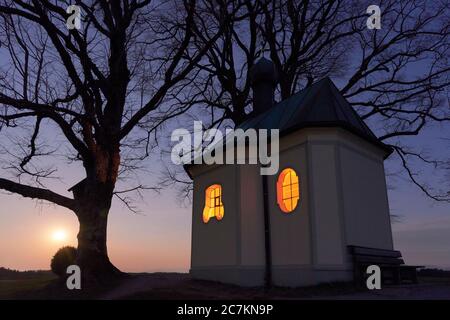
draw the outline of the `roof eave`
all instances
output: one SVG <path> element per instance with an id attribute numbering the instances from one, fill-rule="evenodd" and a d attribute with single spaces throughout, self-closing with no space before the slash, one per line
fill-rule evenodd
<path id="1" fill-rule="evenodd" d="M 384 155 L 383 159 L 385 159 L 391 155 L 393 151 L 393 148 L 383 143 L 375 138 L 368 137 L 360 133 L 359 131 L 348 125 L 344 122 L 339 124 L 335 122 L 325 123 L 327 122 L 319 122 L 321 123 L 316 123 L 300 124 L 280 132 L 280 138 L 294 132 L 302 129 L 311 128 L 341 128 L 353 134 L 375 146 L 383 150 L 385 154 Z M 183 167 L 187 174 L 188 174 L 189 178 L 193 180 L 192 172 L 189 170 L 199 164 L 190 163 L 188 164 L 184 164 Z"/>
<path id="2" fill-rule="evenodd" d="M 340 123 L 334 121 L 327 123 L 328 122 L 306 123 L 300 124 L 287 129 L 280 132 L 280 137 L 284 136 L 299 130 L 309 128 L 341 128 L 346 130 L 366 141 L 376 146 L 384 151 L 385 153 L 384 159 L 386 159 L 393 151 L 392 147 L 388 146 L 377 139 L 361 134 L 359 130 L 356 129 L 344 122 Z"/>

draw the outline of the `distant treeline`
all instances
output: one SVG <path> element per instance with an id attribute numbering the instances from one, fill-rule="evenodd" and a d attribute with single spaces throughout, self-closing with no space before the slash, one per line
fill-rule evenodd
<path id="1" fill-rule="evenodd" d="M 419 276 L 428 277 L 450 277 L 450 271 L 448 270 L 444 270 L 436 268 L 425 268 L 418 271 Z"/>
<path id="2" fill-rule="evenodd" d="M 6 268 L 0 267 L 0 280 L 12 280 L 31 279 L 35 279 L 42 276 L 43 277 L 48 277 L 49 274 L 52 274 L 51 271 L 44 270 L 26 271 L 20 271 Z"/>

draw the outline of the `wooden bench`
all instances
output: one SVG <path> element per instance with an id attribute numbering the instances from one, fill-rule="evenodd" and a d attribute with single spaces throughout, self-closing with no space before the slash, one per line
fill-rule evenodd
<path id="1" fill-rule="evenodd" d="M 423 266 L 415 266 L 405 265 L 400 252 L 396 250 L 390 250 L 356 246 L 348 246 L 353 261 L 354 271 L 354 282 L 360 285 L 364 283 L 365 279 L 369 276 L 366 272 L 368 266 L 373 265 L 380 266 L 382 278 L 382 283 L 386 283 L 388 281 L 394 284 L 399 284 L 406 280 L 413 283 L 418 283 L 417 272 L 417 268 L 423 268 Z"/>

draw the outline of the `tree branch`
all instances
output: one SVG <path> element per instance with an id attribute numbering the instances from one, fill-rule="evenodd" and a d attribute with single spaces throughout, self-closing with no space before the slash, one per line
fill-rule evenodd
<path id="1" fill-rule="evenodd" d="M 50 190 L 41 188 L 33 187 L 14 182 L 10 180 L 6 179 L 0 178 L 0 189 L 19 194 L 24 197 L 49 201 L 61 206 L 65 207 L 71 210 L 75 210 L 76 206 L 74 200 L 58 194 Z"/>

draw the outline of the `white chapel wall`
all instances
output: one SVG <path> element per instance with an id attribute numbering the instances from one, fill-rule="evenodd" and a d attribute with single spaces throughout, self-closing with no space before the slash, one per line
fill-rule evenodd
<path id="1" fill-rule="evenodd" d="M 384 168 L 382 155 L 372 152 L 368 152 L 363 143 L 346 139 L 346 143 L 342 143 L 339 148 L 339 159 L 341 170 L 341 187 L 343 195 L 343 201 L 345 217 L 345 226 L 347 241 L 348 245 L 355 245 L 387 249 L 393 249 L 392 236 Z"/>
<path id="2" fill-rule="evenodd" d="M 238 180 L 238 168 L 235 166 L 217 166 L 198 175 L 194 180 L 193 205 L 192 228 L 192 240 L 191 267 L 218 266 L 235 266 L 238 262 L 238 244 L 240 239 L 237 227 L 239 215 L 239 208 L 237 195 L 239 191 L 237 182 Z M 202 215 L 205 202 L 205 191 L 208 186 L 217 183 L 222 186 L 222 199 L 224 206 L 224 216 L 221 222 L 212 217 L 209 222 L 205 224 L 202 219 Z"/>
<path id="3" fill-rule="evenodd" d="M 268 176 L 269 196 L 269 206 L 271 229 L 272 263 L 275 268 L 278 266 L 306 266 L 311 264 L 311 251 L 310 230 L 311 224 L 308 208 L 308 178 L 306 159 L 306 150 L 303 144 L 290 144 L 288 140 L 282 142 L 280 149 L 280 167 L 279 174 L 284 169 L 288 167 L 294 169 L 299 177 L 300 189 L 300 200 L 295 210 L 290 213 L 286 213 L 282 212 L 277 203 L 276 192 L 276 184 L 278 175 Z M 296 139 L 297 143 L 302 141 Z"/>

